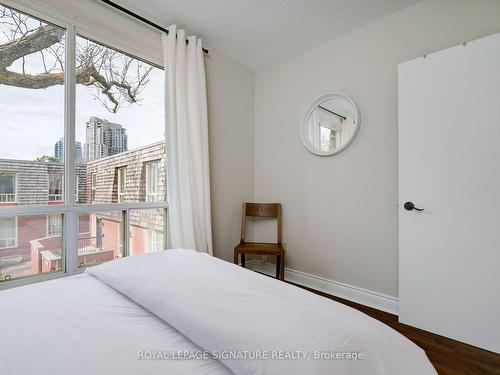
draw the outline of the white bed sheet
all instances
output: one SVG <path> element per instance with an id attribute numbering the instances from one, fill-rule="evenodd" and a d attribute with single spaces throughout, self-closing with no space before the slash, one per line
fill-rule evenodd
<path id="1" fill-rule="evenodd" d="M 352 308 L 271 278 L 255 273 L 219 259 L 191 250 L 176 249 L 121 259 L 90 268 L 86 272 L 95 276 L 103 282 L 124 294 L 174 327 L 199 346 L 211 352 L 270 353 L 268 358 L 243 357 L 235 358 L 220 358 L 222 362 L 236 374 L 243 375 L 341 374 L 349 375 L 437 375 L 425 352 L 408 339 L 386 325 Z M 363 360 L 318 359 L 317 355 L 332 354 L 363 353 Z M 306 357 L 289 359 L 285 355 L 299 351 Z M 273 359 L 273 352 L 284 353 L 283 359 Z"/>
<path id="2" fill-rule="evenodd" d="M 233 374 L 220 362 L 212 359 L 180 360 L 138 360 L 139 351 L 165 350 L 172 351 L 197 351 L 198 347 L 172 327 L 126 297 L 91 276 L 85 274 L 7 290 L 0 292 L 0 375 L 84 375 L 114 374 L 129 375 L 183 374 L 198 375 Z"/>

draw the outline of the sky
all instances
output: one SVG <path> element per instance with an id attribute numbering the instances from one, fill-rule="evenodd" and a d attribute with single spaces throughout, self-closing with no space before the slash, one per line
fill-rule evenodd
<path id="1" fill-rule="evenodd" d="M 0 158 L 5 159 L 33 160 L 42 155 L 54 155 L 54 144 L 64 135 L 64 86 L 53 86 L 46 89 L 33 89 L 19 88 L 0 84 Z M 128 141 L 128 148 L 131 149 L 163 140 L 164 136 L 164 85 L 163 70 L 154 68 L 149 75 L 149 82 L 140 95 L 141 102 L 132 104 L 125 104 L 115 113 L 111 113 L 92 95 L 96 89 L 77 85 L 76 90 L 76 141 L 85 142 L 85 124 L 92 115 L 120 124 L 127 129 Z M 40 73 L 42 69 L 40 54 L 29 57 L 26 63 L 27 70 Z M 19 71 L 20 65 L 18 60 L 9 70 Z M 0 25 L 0 33 L 5 30 L 5 26 Z M 0 44 L 5 43 L 5 38 L 0 37 Z"/>

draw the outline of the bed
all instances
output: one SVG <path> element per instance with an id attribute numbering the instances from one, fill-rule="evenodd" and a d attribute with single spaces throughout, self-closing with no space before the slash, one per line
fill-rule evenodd
<path id="1" fill-rule="evenodd" d="M 47 374 L 55 375 L 106 374 L 235 374 L 239 375 L 262 374 L 436 374 L 424 352 L 409 340 L 387 326 L 356 310 L 293 286 L 242 268 L 216 258 L 190 250 L 179 249 L 124 258 L 87 269 L 84 274 L 17 288 L 0 292 L 0 375 Z"/>

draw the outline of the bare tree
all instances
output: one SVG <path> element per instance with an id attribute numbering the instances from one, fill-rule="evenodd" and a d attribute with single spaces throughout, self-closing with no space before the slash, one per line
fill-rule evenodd
<path id="1" fill-rule="evenodd" d="M 20 12 L 0 5 L 0 31 L 2 35 L 0 42 L 0 84 L 30 89 L 42 89 L 64 84 L 64 41 L 65 31 L 59 27 L 42 22 Z M 129 56 L 104 46 L 82 38 L 76 45 L 76 83 L 93 88 L 93 95 L 111 112 L 115 114 L 124 103 L 137 103 L 140 99 L 140 93 L 149 81 L 148 77 L 153 67 Z"/>

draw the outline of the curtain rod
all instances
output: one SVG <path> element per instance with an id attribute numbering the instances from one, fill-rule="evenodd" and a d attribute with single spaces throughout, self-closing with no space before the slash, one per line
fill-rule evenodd
<path id="1" fill-rule="evenodd" d="M 169 30 L 134 12 L 113 2 L 113 1 L 106 0 L 102 0 L 100 1 L 122 12 L 155 28 L 168 34 Z M 208 55 L 208 49 L 202 47 L 203 52 Z M 186 43 L 190 42 L 186 38 Z"/>
<path id="2" fill-rule="evenodd" d="M 343 119 L 343 120 L 347 120 L 347 117 L 339 114 L 328 109 L 320 105 L 318 105 L 318 109 L 319 108 L 323 110 L 339 117 Z"/>

